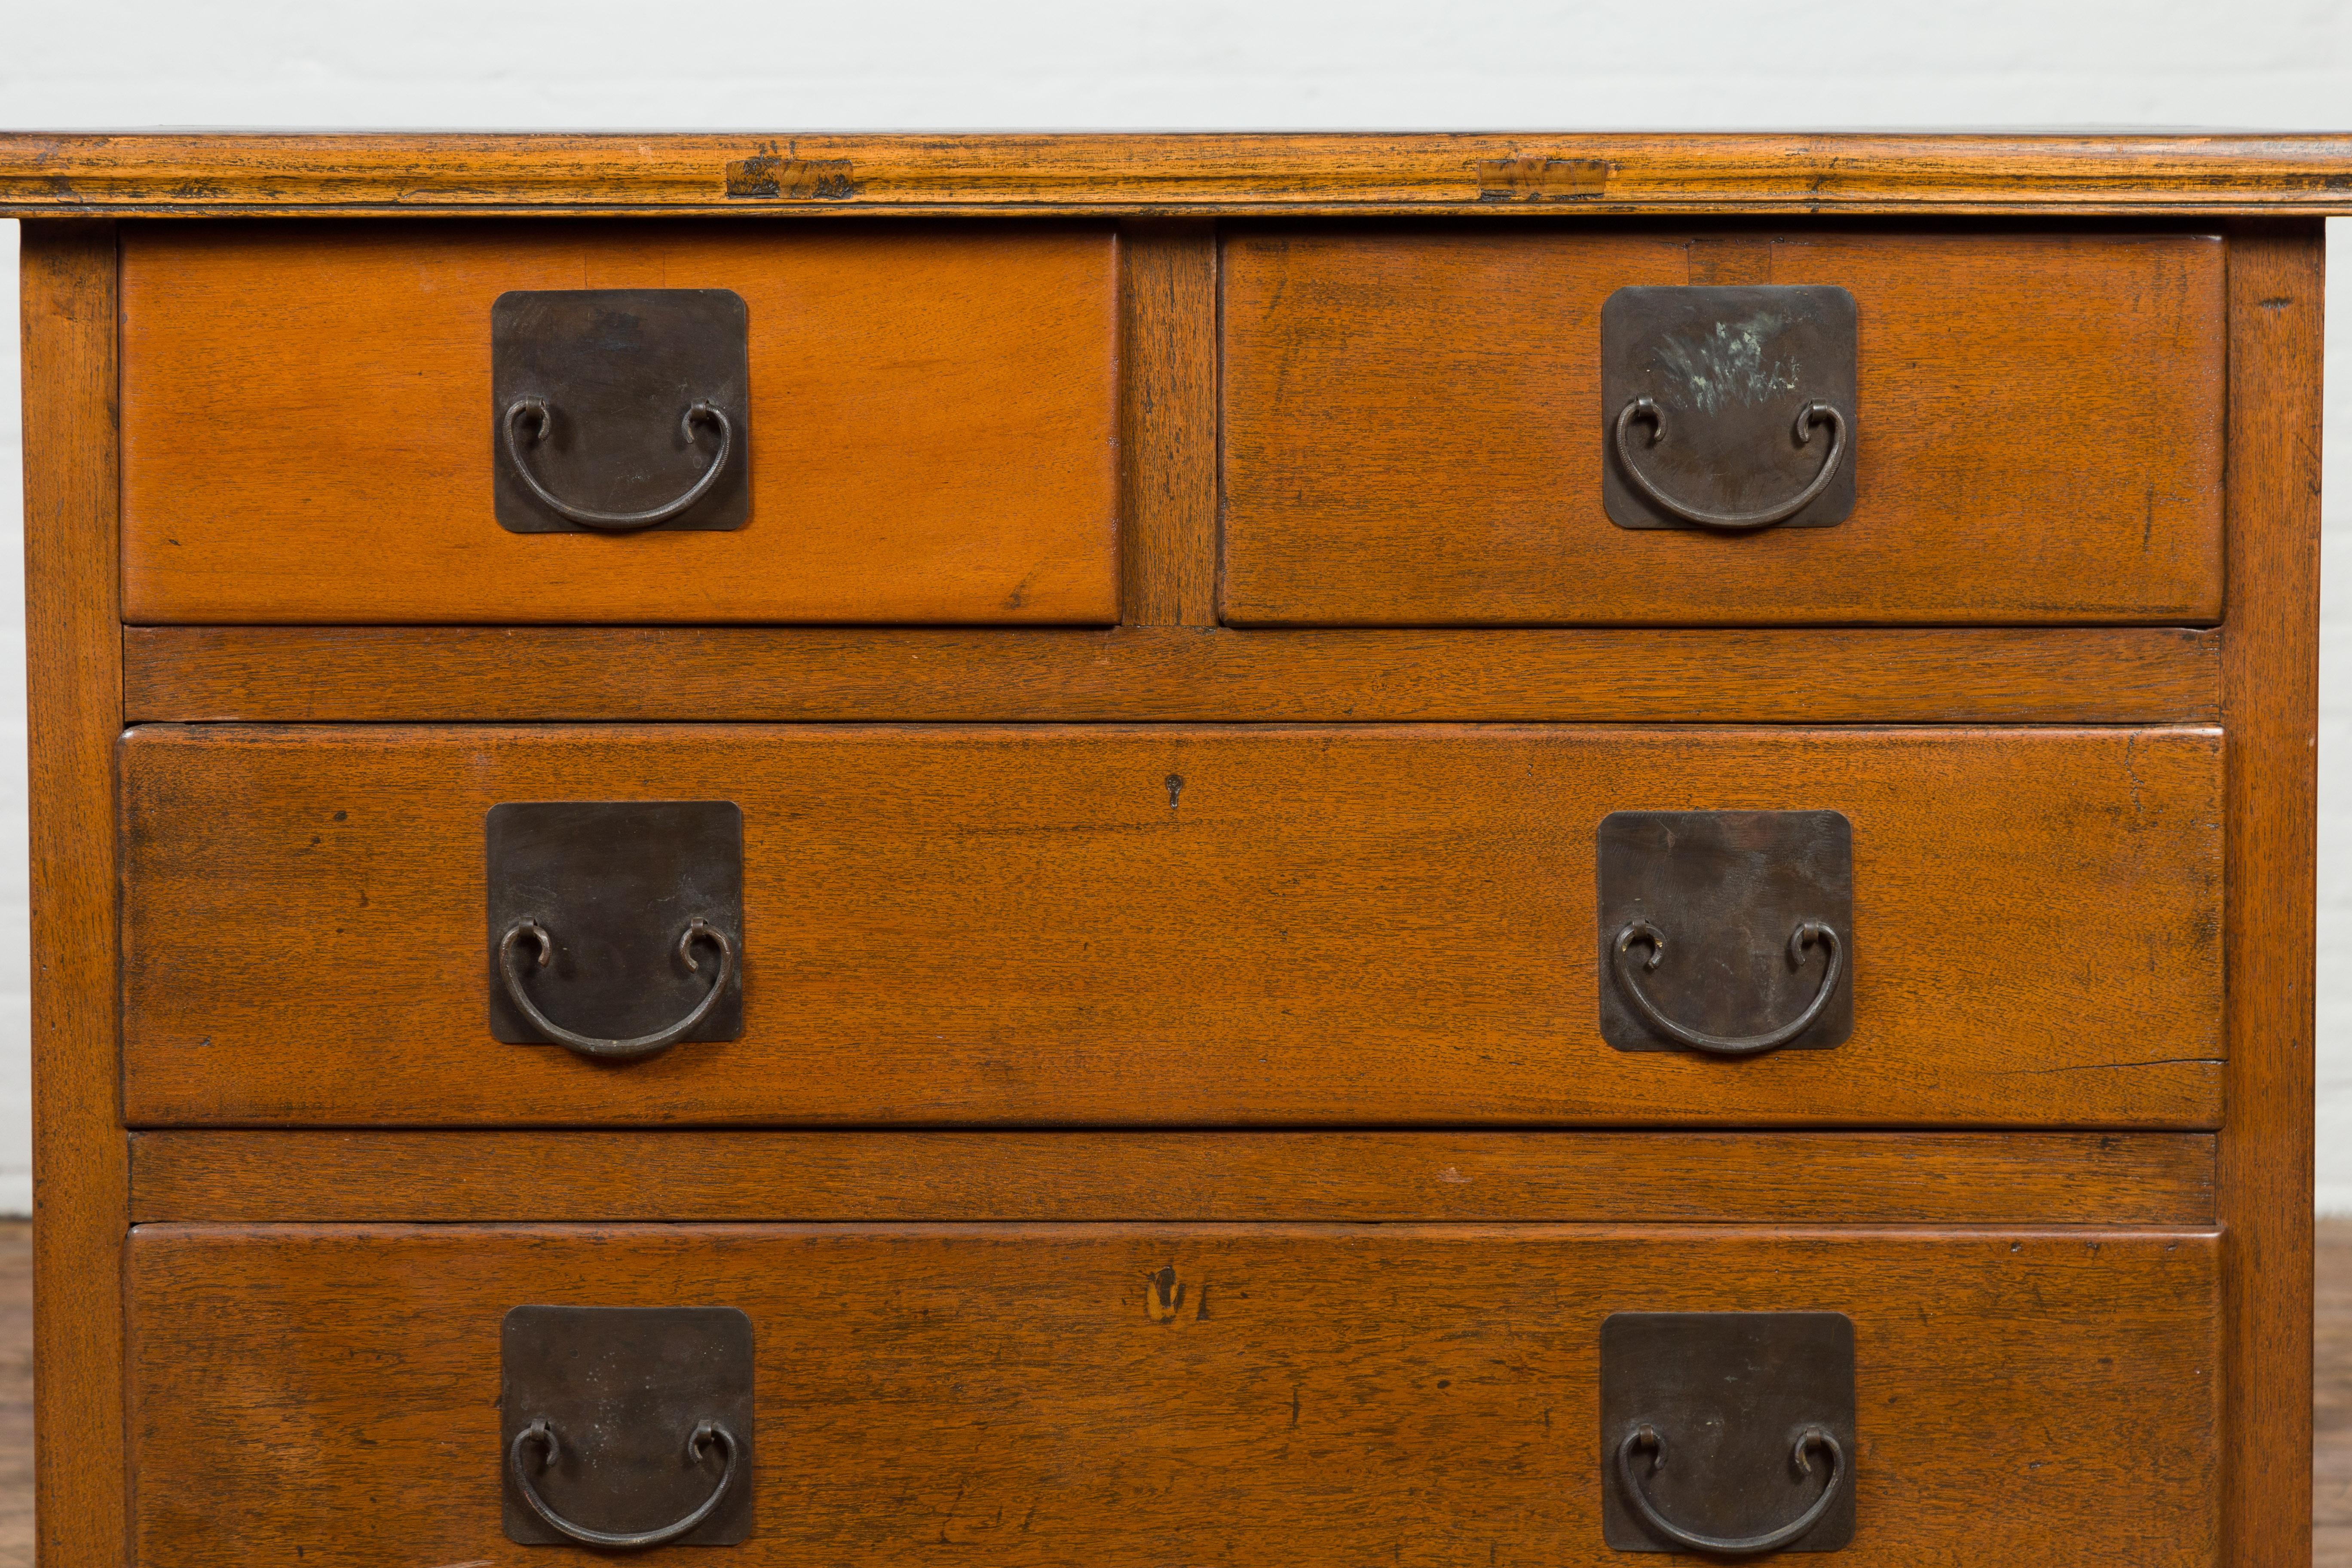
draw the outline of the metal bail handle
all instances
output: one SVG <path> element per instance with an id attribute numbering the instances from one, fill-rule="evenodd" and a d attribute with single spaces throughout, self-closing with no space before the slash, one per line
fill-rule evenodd
<path id="1" fill-rule="evenodd" d="M 1674 499 L 1656 485 L 1640 468 L 1629 438 L 1631 426 L 1638 419 L 1650 423 L 1649 446 L 1655 446 L 1664 438 L 1667 427 L 1665 415 L 1654 399 L 1643 395 L 1628 401 L 1614 422 L 1614 445 L 1626 475 L 1647 500 L 1685 521 L 1705 528 L 1731 532 L 1754 531 L 1773 526 L 1796 515 L 1822 495 L 1835 476 L 1844 457 L 1846 428 L 1844 418 L 1832 404 L 1810 401 L 1798 409 L 1793 426 L 1793 438 L 1800 447 L 1811 444 L 1812 425 L 1827 422 L 1832 427 L 1832 444 L 1814 479 L 1791 499 L 1759 511 L 1745 513 L 1707 512 Z"/>
<path id="2" fill-rule="evenodd" d="M 538 1492 L 524 1459 L 526 1446 L 538 1445 L 543 1449 L 539 1467 L 543 1469 L 554 1464 L 560 1449 L 558 1438 L 549 1421 L 536 1418 L 515 1436 L 509 1451 L 510 1470 L 523 1500 L 544 1523 L 569 1539 L 589 1546 L 610 1550 L 641 1550 L 677 1541 L 700 1526 L 722 1502 L 735 1480 L 740 1449 L 734 1437 L 723 1424 L 705 1420 L 695 1426 L 686 1443 L 688 1463 L 700 1465 L 703 1450 L 715 1440 L 726 1455 L 722 1472 L 711 1494 L 688 1515 L 667 1525 L 639 1532 L 608 1532 L 575 1523 L 554 1510 Z"/>
<path id="3" fill-rule="evenodd" d="M 1717 1538 L 1689 1531 L 1665 1519 L 1646 1495 L 1633 1458 L 1636 1447 L 1649 1447 L 1655 1455 L 1649 1468 L 1653 1473 L 1666 1464 L 1666 1441 L 1653 1426 L 1642 1422 L 1628 1433 L 1617 1450 L 1618 1471 L 1624 1491 L 1645 1524 L 1658 1534 L 1688 1550 L 1722 1555 L 1743 1556 L 1769 1552 L 1800 1540 L 1822 1521 L 1835 1500 L 1845 1473 L 1842 1448 L 1829 1430 L 1817 1425 L 1805 1427 L 1796 1436 L 1792 1458 L 1799 1477 L 1811 1476 L 1809 1451 L 1818 1446 L 1830 1457 L 1830 1475 L 1820 1495 L 1798 1518 L 1767 1533 L 1743 1538 Z"/>
<path id="4" fill-rule="evenodd" d="M 1803 965 L 1806 949 L 1818 943 L 1826 949 L 1827 963 L 1819 989 L 1811 1003 L 1791 1021 L 1767 1033 L 1749 1037 L 1722 1037 L 1703 1033 L 1667 1017 L 1642 990 L 1628 962 L 1629 949 L 1637 942 L 1646 943 L 1651 951 L 1643 969 L 1654 971 L 1664 955 L 1667 942 L 1663 932 L 1647 920 L 1634 919 L 1622 925 L 1612 945 L 1615 974 L 1622 989 L 1650 1026 L 1667 1037 L 1692 1049 L 1715 1056 L 1738 1058 L 1762 1054 L 1787 1045 L 1801 1036 L 1817 1021 L 1832 999 L 1842 973 L 1843 952 L 1835 929 L 1824 921 L 1801 921 L 1790 935 L 1787 950 L 1792 966 Z"/>
<path id="5" fill-rule="evenodd" d="M 546 928 L 528 918 L 516 921 L 505 932 L 499 947 L 499 967 L 509 997 L 528 1022 L 546 1038 L 584 1056 L 604 1059 L 632 1059 L 654 1054 L 680 1040 L 702 1024 L 720 1000 L 734 974 L 735 947 L 725 932 L 699 917 L 690 921 L 680 937 L 676 950 L 690 972 L 701 967 L 690 950 L 697 941 L 708 941 L 719 948 L 720 961 L 718 975 L 700 1001 L 683 1018 L 661 1030 L 632 1038 L 619 1039 L 582 1035 L 563 1027 L 546 1016 L 526 992 L 515 963 L 516 948 L 526 937 L 535 942 L 539 951 L 536 967 L 545 968 L 551 961 L 555 944 Z"/>
<path id="6" fill-rule="evenodd" d="M 501 423 L 511 465 L 538 501 L 566 519 L 585 528 L 610 532 L 629 532 L 646 529 L 678 517 L 701 500 L 725 470 L 731 452 L 733 427 L 724 411 L 709 401 L 696 401 L 686 411 L 681 424 L 690 445 L 697 423 L 712 423 L 719 433 L 719 449 L 703 473 L 688 489 L 671 501 L 646 510 L 628 513 L 603 512 L 575 506 L 558 498 L 542 484 L 525 459 L 517 427 L 527 418 L 533 424 L 532 444 L 544 440 L 551 428 L 552 414 L 549 404 L 541 398 L 522 397 L 510 404 Z"/>

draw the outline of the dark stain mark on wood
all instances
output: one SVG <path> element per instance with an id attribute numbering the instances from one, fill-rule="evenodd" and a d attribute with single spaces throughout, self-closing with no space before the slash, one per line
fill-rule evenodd
<path id="1" fill-rule="evenodd" d="M 1480 202 L 1542 202 L 1596 197 L 1603 194 L 1610 165 L 1601 159 L 1521 158 L 1479 162 L 1476 165 Z"/>
<path id="2" fill-rule="evenodd" d="M 1175 1268 L 1171 1264 L 1148 1275 L 1147 1309 L 1152 1322 L 1167 1323 L 1175 1319 L 1183 1302 L 1185 1291 Z"/>
<path id="3" fill-rule="evenodd" d="M 730 199 L 847 200 L 860 194 L 848 160 L 802 160 L 764 154 L 726 163 L 724 190 Z"/>

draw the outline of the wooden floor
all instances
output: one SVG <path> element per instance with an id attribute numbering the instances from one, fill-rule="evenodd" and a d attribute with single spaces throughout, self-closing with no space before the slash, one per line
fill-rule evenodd
<path id="1" fill-rule="evenodd" d="M 2315 1568 L 2352 1568 L 2352 1218 L 2320 1221 L 2316 1261 L 2315 1373 L 2315 1450 L 2314 1469 Z"/>
<path id="2" fill-rule="evenodd" d="M 2321 1222 L 2317 1264 L 2315 1504 L 2315 1568 L 2352 1568 L 2352 1219 Z M 30 1284 L 29 1228 L 21 1222 L 0 1222 L 0 1568 L 32 1568 Z"/>
<path id="3" fill-rule="evenodd" d="M 29 1225 L 0 1220 L 0 1568 L 32 1568 L 33 1519 L 31 1443 L 31 1268 Z"/>

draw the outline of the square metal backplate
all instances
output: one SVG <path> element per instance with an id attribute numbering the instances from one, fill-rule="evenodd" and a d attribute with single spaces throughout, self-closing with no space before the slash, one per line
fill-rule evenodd
<path id="1" fill-rule="evenodd" d="M 1669 1522 L 1697 1534 L 1729 1540 L 1763 1535 L 1801 1516 L 1819 1496 L 1830 1461 L 1816 1448 L 1808 1477 L 1797 1476 L 1791 1458 L 1798 1433 L 1811 1424 L 1826 1427 L 1843 1449 L 1848 1472 L 1823 1519 L 1786 1551 L 1829 1552 L 1849 1543 L 1854 1525 L 1853 1466 L 1856 1463 L 1854 1344 L 1852 1320 L 1838 1312 L 1617 1313 L 1605 1320 L 1601 1331 L 1602 1522 L 1605 1544 L 1617 1551 L 1662 1552 L 1679 1549 L 1650 1530 L 1623 1494 L 1616 1457 L 1628 1434 L 1643 1425 L 1654 1427 L 1665 1446 L 1666 1464 L 1651 1470 L 1648 1450 L 1636 1450 L 1636 1467 L 1653 1505 Z"/>
<path id="2" fill-rule="evenodd" d="M 1831 404 L 1845 421 L 1845 448 L 1837 470 L 1822 494 L 1778 527 L 1827 527 L 1845 520 L 1853 506 L 1858 416 L 1856 406 L 1857 310 L 1852 293 L 1834 286 L 1624 287 L 1609 296 L 1601 312 L 1603 495 L 1606 514 L 1620 528 L 1641 530 L 1696 528 L 1643 494 L 1625 475 L 1615 436 L 1619 416 L 1632 398 L 1651 396 L 1664 415 L 1666 433 L 1655 441 L 1647 421 L 1634 421 L 1628 441 L 1652 483 L 1675 500 L 1710 513 L 1752 513 L 1799 495 L 1815 479 L 1830 447 L 1827 428 L 1818 425 L 1803 445 L 1794 439 L 1795 416 L 1809 401 Z"/>
<path id="3" fill-rule="evenodd" d="M 753 1525 L 755 1369 L 752 1324 L 740 1309 L 709 1306 L 641 1308 L 526 1305 L 508 1312 L 501 1331 L 500 1463 L 506 1536 L 518 1543 L 555 1544 L 565 1540 L 537 1516 L 518 1493 L 508 1458 L 517 1436 L 535 1421 L 547 1421 L 560 1446 L 555 1464 L 532 1473 L 533 1483 L 552 1510 L 575 1523 L 611 1532 L 638 1532 L 683 1519 L 708 1498 L 722 1473 L 723 1450 L 710 1444 L 698 1465 L 688 1459 L 688 1440 L 699 1422 L 721 1423 L 738 1443 L 737 1478 L 713 1514 L 678 1544 L 726 1546 L 745 1541 Z"/>
<path id="4" fill-rule="evenodd" d="M 1801 921 L 1821 921 L 1834 928 L 1844 960 L 1837 989 L 1816 1022 L 1783 1049 L 1828 1049 L 1852 1035 L 1853 957 L 1852 825 L 1837 811 L 1613 812 L 1597 832 L 1599 1024 L 1605 1041 L 1622 1051 L 1681 1049 L 1649 1026 L 1625 994 L 1614 953 L 1618 934 L 1631 920 L 1646 920 L 1664 935 L 1666 948 L 1656 969 L 1638 970 L 1646 950 L 1637 945 L 1628 956 L 1643 990 L 1670 1020 L 1719 1037 L 1765 1035 L 1800 1016 L 1818 992 L 1827 957 L 1817 944 L 1801 967 L 1790 962 L 1790 939 Z"/>
<path id="5" fill-rule="evenodd" d="M 735 803 L 720 801 L 503 803 L 485 817 L 489 1029 L 502 1042 L 544 1042 L 507 995 L 499 969 L 499 944 L 516 920 L 533 920 L 551 935 L 556 952 L 547 967 L 522 966 L 530 998 L 551 1021 L 578 1032 L 607 1038 L 632 1038 L 661 1030 L 693 1009 L 704 997 L 716 959 L 706 947 L 698 952 L 701 972 L 689 971 L 677 950 L 689 921 L 699 918 L 726 933 L 740 952 L 727 993 L 687 1040 L 733 1040 L 741 1033 L 742 816 Z"/>
<path id="6" fill-rule="evenodd" d="M 604 289 L 506 292 L 493 303 L 491 435 L 496 518 L 512 532 L 593 531 L 542 503 L 516 468 L 507 426 L 518 399 L 543 402 L 550 413 L 543 437 L 530 426 L 515 445 L 544 489 L 572 506 L 604 514 L 655 510 L 689 491 L 719 453 L 719 435 L 707 421 L 687 426 L 688 411 L 698 401 L 716 405 L 732 426 L 725 470 L 689 509 L 656 527 L 676 531 L 725 531 L 741 528 L 749 518 L 751 447 L 747 307 L 739 294 L 728 289 Z"/>

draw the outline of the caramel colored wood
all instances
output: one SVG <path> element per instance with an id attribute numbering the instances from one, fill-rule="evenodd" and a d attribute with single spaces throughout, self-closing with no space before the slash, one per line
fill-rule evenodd
<path id="1" fill-rule="evenodd" d="M 1530 1221 L 1811 1224 L 1832 1214 L 1843 1224 L 2209 1226 L 2214 1222 L 2212 1135 L 2164 1133 L 1272 1131 L 139 1131 L 131 1139 L 134 1222 L 984 1221 Z"/>
<path id="2" fill-rule="evenodd" d="M 115 747 L 121 718 L 114 557 L 118 515 L 115 447 L 117 248 L 112 223 L 26 223 L 21 239 L 31 925 L 31 1003 L 37 1295 L 35 1316 L 36 1520 L 41 1568 L 119 1568 L 125 1560 L 121 1248 L 128 1222 L 128 1171 L 118 1082 Z"/>
<path id="3" fill-rule="evenodd" d="M 125 1095 L 134 1123 L 965 1122 L 970 1123 L 1914 1122 L 2207 1128 L 2221 1110 L 2220 735 L 2208 730 L 1975 731 L 1401 729 L 208 728 L 138 729 L 125 741 Z M 745 1033 L 738 1042 L 688 1045 L 622 1069 L 488 1036 L 482 817 L 499 800 L 731 798 L 745 814 Z M 1610 810 L 1802 806 L 1847 813 L 1855 842 L 1854 1035 L 1845 1046 L 1737 1063 L 1609 1049 L 1597 1035 L 1593 830 Z"/>
<path id="4" fill-rule="evenodd" d="M 2299 1568 L 2311 1561 L 2311 1404 L 2317 654 L 2324 237 L 2313 225 L 2234 236 L 2231 247 L 2230 615 L 2223 645 L 2228 733 L 2228 944 L 2231 1008 L 2220 1192 L 2229 1238 L 2230 1563 L 2241 1568 Z"/>
<path id="5" fill-rule="evenodd" d="M 1122 230 L 1123 281 L 1127 316 L 1125 402 L 1127 506 L 1123 621 L 1129 626 L 1209 626 L 1216 622 L 1217 498 L 1217 249 L 1213 224 L 1194 221 L 1128 226 Z"/>
<path id="6" fill-rule="evenodd" d="M 1223 250 L 1224 619 L 1238 624 L 2154 622 L 2213 620 L 2221 614 L 2224 300 L 2221 243 L 2200 235 L 1801 233 L 1772 238 L 1769 282 L 1845 286 L 1860 310 L 1854 510 L 1841 525 L 1738 534 L 1618 529 L 1603 512 L 1600 310 L 1621 286 L 1685 284 L 1695 273 L 1685 237 L 1665 232 L 1557 230 L 1266 231 L 1229 236 Z"/>
<path id="7" fill-rule="evenodd" d="M 123 611 L 130 621 L 329 622 L 858 621 L 1108 623 L 1118 619 L 1118 273 L 1112 233 L 1008 226 L 940 230 L 772 226 L 205 226 L 136 227 L 123 241 Z M 751 326 L 751 521 L 740 531 L 515 534 L 492 514 L 491 303 L 509 289 L 728 287 L 745 298 Z"/>
<path id="8" fill-rule="evenodd" d="M 1557 630 L 1316 630 L 1258 632 L 1152 626 L 1095 631 L 833 628 L 127 627 L 123 634 L 125 702 L 133 721 L 378 721 L 609 720 L 1038 721 L 1463 721 L 1718 722 L 2198 723 L 2220 718 L 2220 633 L 2167 628 Z"/>
<path id="9" fill-rule="evenodd" d="M 2342 135 L 1788 134 L 780 135 L 0 135 L 0 216 L 83 214 L 390 216 L 438 213 L 1126 213 L 1437 212 L 1539 216 L 1594 213 L 2197 214 L 2352 211 L 2352 139 Z"/>
<path id="10" fill-rule="evenodd" d="M 1076 1563 L 1122 1559 L 1141 1541 L 1169 1561 L 1618 1563 L 1600 1536 L 1599 1328 L 1612 1310 L 1843 1310 L 1856 1325 L 1856 1533 L 1841 1563 L 2208 1568 L 2220 1549 L 2218 1241 L 2195 1231 L 1809 1231 L 1438 1226 L 1101 1226 L 557 1228 L 141 1227 L 130 1249 L 140 1568 L 378 1568 L 385 1563 L 514 1566 L 586 1559 L 506 1542 L 499 1527 L 499 1322 L 519 1302 L 734 1304 L 751 1317 L 759 1364 L 755 1531 L 730 1563 Z M 690 1547 L 646 1562 L 703 1563 Z"/>

